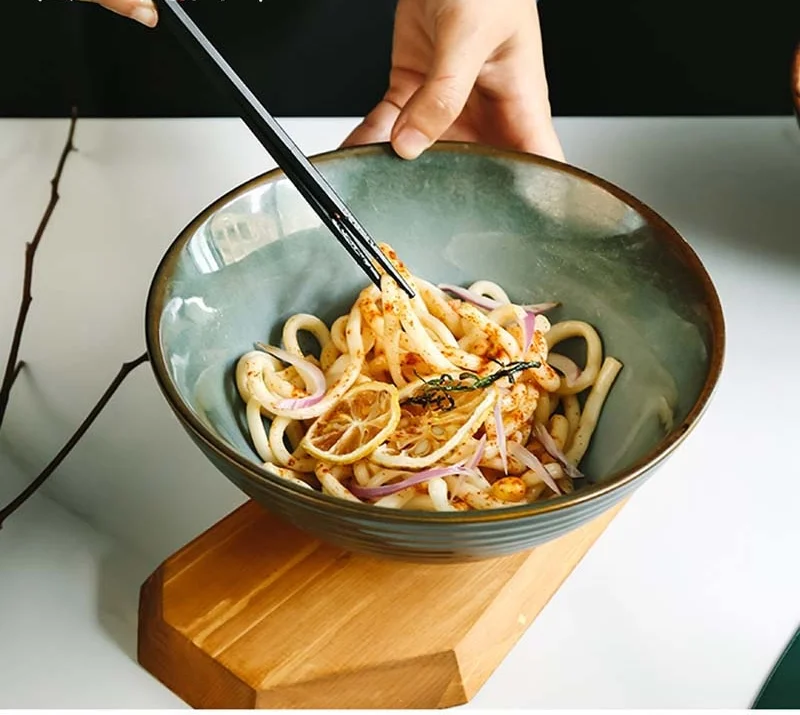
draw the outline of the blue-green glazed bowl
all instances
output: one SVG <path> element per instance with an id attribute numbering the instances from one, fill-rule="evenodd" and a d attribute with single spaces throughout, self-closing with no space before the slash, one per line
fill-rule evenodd
<path id="1" fill-rule="evenodd" d="M 281 325 L 294 312 L 311 312 L 330 322 L 349 307 L 367 280 L 279 170 L 257 178 L 228 193 L 200 214 L 169 247 L 151 284 L 146 311 L 147 345 L 156 379 L 174 413 L 209 460 L 240 489 L 277 515 L 327 541 L 350 550 L 416 561 L 451 562 L 494 557 L 524 550 L 567 533 L 604 512 L 630 494 L 677 448 L 705 411 L 724 362 L 724 324 L 719 298 L 699 259 L 678 233 L 653 211 L 617 187 L 573 167 L 524 154 L 510 153 L 473 145 L 441 143 L 413 162 L 401 161 L 384 145 L 346 149 L 312 159 L 376 239 L 391 243 L 413 272 L 431 281 L 464 284 L 483 278 L 501 283 L 515 301 L 530 303 L 554 299 L 562 304 L 550 317 L 587 320 L 600 330 L 606 351 L 625 364 L 609 397 L 582 468 L 592 482 L 572 493 L 549 501 L 500 510 L 445 513 L 408 512 L 349 503 L 296 487 L 264 471 L 250 443 L 234 379 L 235 361 L 258 341 L 278 341 Z"/>

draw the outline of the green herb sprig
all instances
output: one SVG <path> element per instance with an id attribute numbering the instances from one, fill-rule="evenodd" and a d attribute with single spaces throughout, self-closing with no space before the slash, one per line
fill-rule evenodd
<path id="1" fill-rule="evenodd" d="M 506 377 L 513 384 L 517 375 L 525 370 L 540 367 L 542 362 L 536 361 L 515 361 L 508 363 L 492 360 L 501 367 L 493 373 L 482 377 L 472 372 L 465 371 L 460 373 L 457 377 L 447 374 L 427 380 L 417 374 L 417 377 L 423 381 L 424 385 L 417 394 L 407 399 L 406 402 L 426 407 L 432 406 L 436 409 L 446 411 L 455 408 L 455 402 L 451 393 L 473 391 L 487 388 L 495 382 Z"/>

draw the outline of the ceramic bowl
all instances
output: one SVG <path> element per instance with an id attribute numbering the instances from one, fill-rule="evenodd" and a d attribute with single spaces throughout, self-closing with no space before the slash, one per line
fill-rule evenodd
<path id="1" fill-rule="evenodd" d="M 525 550 L 570 531 L 619 503 L 645 481 L 683 441 L 706 409 L 723 363 L 724 329 L 720 301 L 700 260 L 678 233 L 653 211 L 617 187 L 576 168 L 524 154 L 508 153 L 473 145 L 441 143 L 412 163 L 400 160 L 384 145 L 344 149 L 312 159 L 376 239 L 391 243 L 413 272 L 431 281 L 466 284 L 483 277 L 500 283 L 517 302 L 560 301 L 551 318 L 588 320 L 600 330 L 606 351 L 625 364 L 607 402 L 582 468 L 592 481 L 573 493 L 544 502 L 500 510 L 444 513 L 409 512 L 349 503 L 297 487 L 263 470 L 250 442 L 233 376 L 237 358 L 260 341 L 279 342 L 281 324 L 295 312 L 311 312 L 330 322 L 349 308 L 367 280 L 280 171 L 265 174 L 224 195 L 193 220 L 169 247 L 152 281 L 146 311 L 147 344 L 154 373 L 166 400 L 195 443 L 227 478 L 273 513 L 331 543 L 352 550 L 416 561 L 445 562 L 487 558 Z"/>

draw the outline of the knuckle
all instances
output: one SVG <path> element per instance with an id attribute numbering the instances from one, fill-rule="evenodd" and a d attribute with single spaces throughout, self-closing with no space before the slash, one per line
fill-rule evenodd
<path id="1" fill-rule="evenodd" d="M 438 81 L 433 85 L 432 92 L 432 104 L 438 118 L 453 120 L 457 118 L 461 111 L 463 100 L 462 93 L 457 85 L 449 78 Z"/>

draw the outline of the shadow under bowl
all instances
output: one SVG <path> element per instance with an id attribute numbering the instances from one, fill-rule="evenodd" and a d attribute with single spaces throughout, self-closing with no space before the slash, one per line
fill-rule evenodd
<path id="1" fill-rule="evenodd" d="M 697 424 L 717 383 L 723 363 L 724 327 L 719 298 L 700 260 L 678 233 L 653 211 L 622 190 L 581 170 L 534 156 L 457 143 L 440 143 L 413 162 L 399 160 L 385 144 L 341 150 L 311 159 L 375 238 L 391 243 L 413 273 L 434 282 L 467 284 L 481 278 L 496 281 L 518 302 L 560 301 L 550 318 L 587 320 L 601 332 L 605 353 L 617 357 L 624 366 L 611 391 L 582 467 L 590 482 L 573 493 L 547 501 L 499 510 L 441 513 L 401 511 L 350 503 L 297 487 L 265 471 L 251 445 L 234 378 L 236 361 L 258 341 L 279 343 L 282 324 L 295 312 L 309 312 L 329 322 L 348 310 L 366 279 L 281 172 L 273 171 L 236 188 L 203 211 L 169 247 L 153 278 L 146 309 L 147 345 L 156 379 L 172 410 L 209 460 L 240 489 L 277 515 L 324 540 L 350 550 L 415 561 L 452 562 L 495 557 L 528 549 L 572 530 L 612 507 L 643 483 Z"/>

